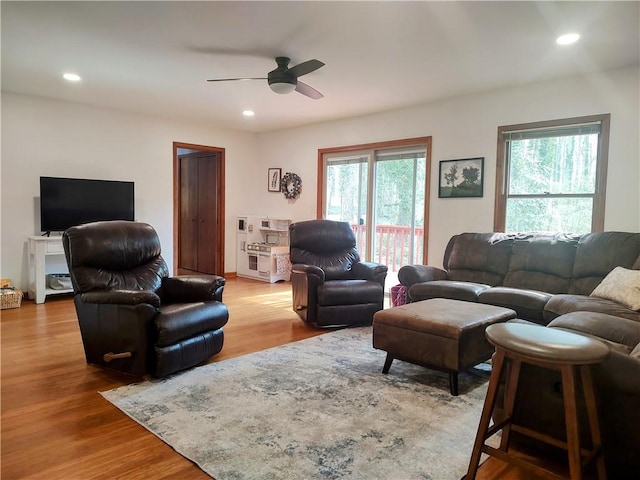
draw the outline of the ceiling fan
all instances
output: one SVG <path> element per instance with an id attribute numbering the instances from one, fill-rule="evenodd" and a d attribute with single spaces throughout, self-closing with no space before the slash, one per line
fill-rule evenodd
<path id="1" fill-rule="evenodd" d="M 290 62 L 290 58 L 286 57 L 276 57 L 277 68 L 269 72 L 267 77 L 249 77 L 241 78 L 211 79 L 206 81 L 211 82 L 232 81 L 247 80 L 267 80 L 270 87 L 275 93 L 286 94 L 295 91 L 313 99 L 317 99 L 324 98 L 322 94 L 310 86 L 298 80 L 299 77 L 310 73 L 320 68 L 326 64 L 318 60 L 314 59 L 303 62 L 292 67 L 288 66 Z"/>

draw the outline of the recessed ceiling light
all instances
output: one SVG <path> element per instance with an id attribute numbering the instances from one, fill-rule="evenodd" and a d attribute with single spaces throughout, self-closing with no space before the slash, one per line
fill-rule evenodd
<path id="1" fill-rule="evenodd" d="M 558 37 L 555 42 L 560 45 L 569 45 L 574 43 L 578 41 L 580 37 L 580 35 L 576 33 L 570 33 Z"/>
<path id="2" fill-rule="evenodd" d="M 243 115 L 247 117 L 251 117 L 255 115 L 255 112 L 251 110 L 244 110 L 242 113 Z"/>
<path id="3" fill-rule="evenodd" d="M 63 78 L 69 81 L 73 82 L 77 82 L 81 80 L 81 78 L 79 75 L 72 73 L 64 73 L 63 76 Z"/>

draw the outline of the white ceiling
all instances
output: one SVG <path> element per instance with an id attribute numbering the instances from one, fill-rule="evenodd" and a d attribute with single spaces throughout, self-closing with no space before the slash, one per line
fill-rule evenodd
<path id="1" fill-rule="evenodd" d="M 458 95 L 576 74 L 640 64 L 640 2 L 300 2 L 1 2 L 2 90 L 191 121 L 254 132 L 266 131 L 384 111 Z M 300 79 L 326 95 L 315 101 L 295 92 L 287 95 L 274 94 L 265 81 L 206 83 L 209 78 L 264 76 L 275 67 L 274 56 L 290 56 L 293 65 L 315 57 L 327 65 Z M 555 45 L 556 36 L 573 30 L 583 35 L 579 43 L 566 48 Z M 67 83 L 60 76 L 70 70 L 84 78 L 79 84 Z M 255 118 L 242 117 L 242 109 L 255 109 Z"/>

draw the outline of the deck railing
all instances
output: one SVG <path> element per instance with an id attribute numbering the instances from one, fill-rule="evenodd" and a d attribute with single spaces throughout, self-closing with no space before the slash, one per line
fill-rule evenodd
<path id="1" fill-rule="evenodd" d="M 418 264 L 422 263 L 422 255 L 424 240 L 424 227 L 415 227 L 414 246 L 414 253 L 413 258 L 409 258 L 409 249 L 411 237 L 411 226 L 377 225 L 373 244 L 375 249 L 371 257 L 374 262 L 381 263 L 387 265 L 390 272 L 397 272 L 401 266 L 409 264 Z M 365 237 L 366 225 L 351 224 L 356 236 L 359 250 L 362 257 L 366 255 L 365 248 Z"/>

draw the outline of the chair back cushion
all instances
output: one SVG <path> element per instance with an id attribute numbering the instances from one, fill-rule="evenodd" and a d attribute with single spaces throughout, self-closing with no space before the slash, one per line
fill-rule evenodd
<path id="1" fill-rule="evenodd" d="M 504 279 L 503 286 L 552 293 L 566 293 L 569 289 L 574 261 L 580 235 L 563 233 L 532 233 L 528 234 L 520 234 L 514 242 L 509 266 L 509 270 Z"/>
<path id="2" fill-rule="evenodd" d="M 124 221 L 93 222 L 70 228 L 63 233 L 63 245 L 75 294 L 88 292 L 119 289 L 132 290 L 146 290 L 159 293 L 163 277 L 168 277 L 168 268 L 162 256 L 159 238 L 153 227 L 145 223 Z"/>
<path id="3" fill-rule="evenodd" d="M 516 235 L 505 233 L 462 233 L 451 238 L 446 248 L 443 265 L 447 272 L 447 280 L 462 281 L 498 286 L 502 284 L 509 268 L 512 246 Z"/>
<path id="4" fill-rule="evenodd" d="M 572 294 L 589 295 L 598 285 L 615 267 L 620 266 L 627 269 L 640 269 L 640 233 L 610 231 L 586 234 L 582 236 L 578 244 L 574 262 L 571 282 L 568 293 Z"/>
<path id="5" fill-rule="evenodd" d="M 355 235 L 349 223 L 326 220 L 312 220 L 290 224 L 290 259 L 292 264 L 300 264 L 315 265 L 325 271 L 325 280 L 344 279 L 349 278 L 352 266 L 360 260 L 356 245 Z"/>

